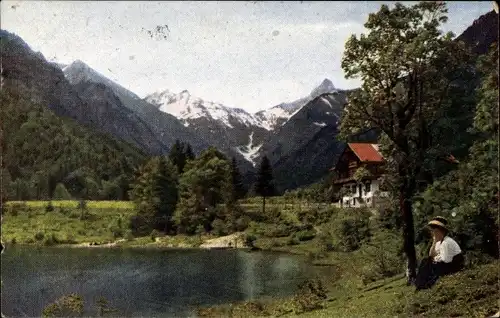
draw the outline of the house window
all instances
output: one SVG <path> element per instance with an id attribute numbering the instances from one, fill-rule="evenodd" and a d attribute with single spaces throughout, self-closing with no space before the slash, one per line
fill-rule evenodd
<path id="1" fill-rule="evenodd" d="M 356 190 L 356 185 L 352 185 L 354 186 L 351 186 L 351 194 L 354 195 L 355 195 L 357 191 Z"/>
<path id="2" fill-rule="evenodd" d="M 366 184 L 365 182 L 365 192 L 367 193 L 371 191 L 371 182 L 367 182 Z"/>

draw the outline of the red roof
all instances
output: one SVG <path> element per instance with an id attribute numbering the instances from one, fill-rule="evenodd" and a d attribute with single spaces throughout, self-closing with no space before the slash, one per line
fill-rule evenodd
<path id="1" fill-rule="evenodd" d="M 383 162 L 384 160 L 382 156 L 378 150 L 378 145 L 376 144 L 364 143 L 348 143 L 348 147 L 353 151 L 360 160 L 362 162 Z"/>

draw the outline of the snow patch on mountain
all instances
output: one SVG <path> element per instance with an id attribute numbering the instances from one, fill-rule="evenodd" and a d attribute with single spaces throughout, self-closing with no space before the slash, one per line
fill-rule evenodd
<path id="1" fill-rule="evenodd" d="M 338 92 L 330 80 L 326 79 L 307 96 L 289 103 L 283 103 L 266 110 L 251 114 L 242 109 L 229 107 L 193 96 L 186 90 L 179 93 L 174 93 L 168 90 L 153 93 L 147 96 L 145 100 L 150 103 L 157 106 L 161 111 L 168 113 L 176 117 L 187 126 L 187 121 L 194 119 L 203 118 L 212 119 L 221 123 L 228 128 L 235 128 L 234 124 L 239 123 L 247 127 L 260 127 L 270 131 L 274 130 L 285 123 L 298 112 L 308 103 L 322 94 Z M 328 101 L 325 99 L 323 100 L 332 107 Z"/>
<path id="2" fill-rule="evenodd" d="M 253 145 L 253 137 L 254 133 L 252 130 L 252 132 L 249 136 L 249 142 L 247 145 L 243 146 L 236 147 L 236 150 L 248 161 L 255 167 L 256 165 L 256 160 L 259 156 L 259 151 L 261 148 L 263 144 L 256 146 Z"/>
<path id="3" fill-rule="evenodd" d="M 308 103 L 319 96 L 329 93 L 330 94 L 337 93 L 338 91 L 333 84 L 329 79 L 324 79 L 322 83 L 319 86 L 312 90 L 309 96 L 299 99 L 290 103 L 283 103 L 264 111 L 261 111 L 256 114 L 260 119 L 263 125 L 272 129 L 276 128 L 276 127 L 280 120 L 282 124 L 287 121 L 297 113 Z M 329 101 L 325 98 L 321 97 L 331 108 L 333 108 Z"/>
<path id="4" fill-rule="evenodd" d="M 314 122 L 313 124 L 320 127 L 324 127 L 328 125 L 327 124 L 323 122 L 319 123 L 320 122 Z"/>
<path id="5" fill-rule="evenodd" d="M 166 90 L 148 95 L 145 100 L 157 106 L 161 111 L 169 113 L 173 115 L 184 122 L 191 119 L 204 118 L 210 118 L 214 120 L 219 121 L 229 128 L 235 128 L 231 122 L 239 122 L 246 126 L 261 126 L 260 121 L 243 109 L 228 107 L 221 104 L 203 100 L 193 96 L 186 90 L 176 94 Z"/>

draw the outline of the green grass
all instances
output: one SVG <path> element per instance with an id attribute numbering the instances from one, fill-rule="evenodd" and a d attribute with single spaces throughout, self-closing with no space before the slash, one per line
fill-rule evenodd
<path id="1" fill-rule="evenodd" d="M 346 286 L 347 282 L 355 277 L 341 278 L 332 283 L 325 282 L 328 290 L 326 300 L 321 302 L 322 309 L 306 311 L 296 311 L 297 298 L 302 302 L 307 302 L 307 298 L 303 297 L 299 294 L 292 298 L 254 301 L 204 308 L 199 312 L 201 317 L 258 317 L 273 316 L 314 318 L 321 317 L 418 317 L 484 317 L 492 315 L 499 310 L 498 293 L 499 261 L 491 264 L 479 266 L 450 276 L 441 278 L 432 289 L 416 292 L 414 286 L 406 286 L 406 280 L 403 275 L 399 275 L 369 284 L 363 287 L 356 286 L 355 282 Z"/>
<path id="2" fill-rule="evenodd" d="M 91 209 L 134 209 L 134 203 L 130 201 L 87 201 L 87 207 Z M 28 207 L 37 208 L 44 208 L 48 205 L 49 201 L 10 201 L 6 203 L 6 206 L 18 205 L 22 205 L 26 204 Z M 53 200 L 55 201 L 50 201 L 54 207 L 77 208 L 80 201 L 72 200 Z"/>
<path id="3" fill-rule="evenodd" d="M 88 201 L 87 210 L 83 219 L 81 219 L 81 210 L 76 208 L 76 201 L 53 201 L 54 211 L 46 211 L 47 202 L 39 201 L 32 201 L 20 205 L 13 202 L 8 203 L 3 219 L 2 230 L 2 240 L 9 243 L 13 241 L 23 244 L 43 243 L 44 239 L 53 235 L 61 243 L 78 243 L 95 241 L 100 242 L 108 242 L 116 240 L 110 227 L 121 219 L 123 233 L 127 230 L 130 216 L 135 213 L 133 206 L 129 202 L 109 201 Z M 39 241 L 35 237 L 38 233 L 43 233 L 43 238 L 38 234 Z"/>

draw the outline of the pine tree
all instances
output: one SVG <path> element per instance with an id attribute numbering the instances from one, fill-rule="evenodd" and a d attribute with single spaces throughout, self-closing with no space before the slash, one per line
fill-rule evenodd
<path id="1" fill-rule="evenodd" d="M 240 172 L 239 171 L 236 159 L 234 156 L 232 159 L 231 165 L 232 187 L 232 201 L 236 201 L 244 197 L 245 193 L 245 188 L 244 188 Z"/>
<path id="2" fill-rule="evenodd" d="M 190 144 L 188 143 L 186 143 L 185 152 L 184 151 L 185 155 L 186 161 L 189 160 L 193 160 L 195 159 L 195 155 Z"/>
<path id="3" fill-rule="evenodd" d="M 132 187 L 131 194 L 132 199 L 135 201 L 138 208 L 137 215 L 135 219 L 136 224 L 132 225 L 135 232 L 141 234 L 147 234 L 153 229 L 165 230 L 174 212 L 177 201 L 177 173 L 176 168 L 170 161 L 163 157 L 155 157 L 139 168 L 137 178 Z"/>
<path id="4" fill-rule="evenodd" d="M 255 190 L 258 195 L 262 196 L 263 202 L 263 214 L 265 214 L 265 201 L 266 197 L 275 195 L 276 191 L 273 182 L 273 178 L 271 165 L 269 160 L 266 155 L 262 159 L 259 170 L 258 175 L 257 181 L 255 186 Z"/>
<path id="5" fill-rule="evenodd" d="M 59 183 L 58 183 L 55 188 L 53 195 L 53 199 L 56 200 L 70 200 L 71 198 L 71 196 L 64 185 L 65 184 Z"/>
<path id="6" fill-rule="evenodd" d="M 194 234 L 196 230 L 202 227 L 208 232 L 211 228 L 211 224 L 214 220 L 216 216 L 216 211 L 219 204 L 229 203 L 231 194 L 231 169 L 230 164 L 225 156 L 215 148 L 210 147 L 199 155 L 195 160 L 189 162 L 179 180 L 179 202 L 177 206 L 174 219 L 179 232 Z"/>
<path id="7" fill-rule="evenodd" d="M 184 147 L 182 143 L 178 140 L 176 140 L 174 144 L 170 150 L 168 157 L 171 161 L 177 168 L 177 170 L 179 174 L 183 172 L 184 167 L 186 163 L 186 156 L 184 152 Z"/>

